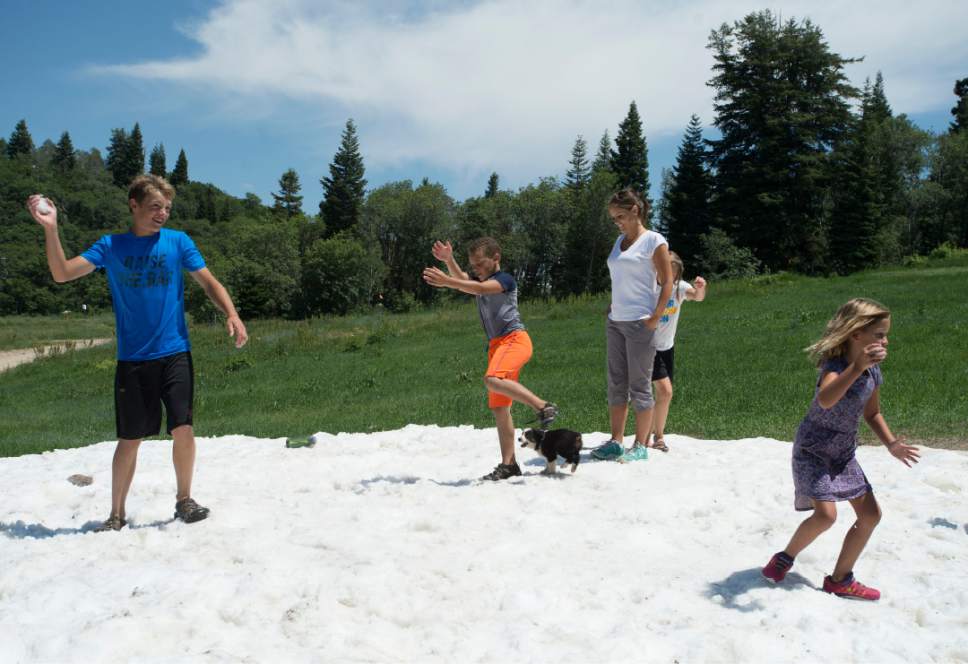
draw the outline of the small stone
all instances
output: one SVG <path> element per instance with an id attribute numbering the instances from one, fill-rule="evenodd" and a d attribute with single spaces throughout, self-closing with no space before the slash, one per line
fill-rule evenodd
<path id="1" fill-rule="evenodd" d="M 93 483 L 93 477 L 87 475 L 79 474 L 74 474 L 69 477 L 68 481 L 76 486 L 87 486 Z"/>

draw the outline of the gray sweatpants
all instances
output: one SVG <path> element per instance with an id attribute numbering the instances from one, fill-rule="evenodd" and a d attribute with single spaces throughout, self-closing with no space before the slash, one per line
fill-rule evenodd
<path id="1" fill-rule="evenodd" d="M 642 321 L 618 321 L 608 320 L 606 329 L 607 343 L 607 364 L 608 386 L 607 393 L 609 406 L 626 405 L 630 400 L 635 411 L 640 412 L 654 407 L 651 378 L 656 349 L 654 336 L 655 332 L 646 327 Z"/>

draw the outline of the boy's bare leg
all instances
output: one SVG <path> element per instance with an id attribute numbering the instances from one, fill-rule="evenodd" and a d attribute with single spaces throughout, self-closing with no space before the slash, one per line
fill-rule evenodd
<path id="1" fill-rule="evenodd" d="M 843 545 L 832 575 L 833 581 L 840 581 L 853 570 L 854 565 L 865 547 L 874 529 L 881 519 L 881 512 L 872 492 L 868 492 L 864 496 L 849 501 L 858 518 L 846 535 Z"/>
<path id="2" fill-rule="evenodd" d="M 628 410 L 627 403 L 621 405 L 609 406 L 609 410 L 611 439 L 623 444 L 624 446 L 624 439 Z"/>
<path id="3" fill-rule="evenodd" d="M 544 407 L 547 402 L 538 397 L 527 388 L 518 382 L 513 380 L 492 376 L 485 377 L 485 383 L 488 390 L 495 392 L 529 406 L 536 411 Z"/>
<path id="4" fill-rule="evenodd" d="M 132 482 L 136 466 L 137 456 L 141 440 L 119 439 L 112 461 L 112 501 L 111 514 L 119 516 L 123 521 L 126 515 L 125 510 L 126 498 Z"/>
<path id="5" fill-rule="evenodd" d="M 510 406 L 492 407 L 491 409 L 495 417 L 499 440 L 502 458 L 502 463 L 507 464 L 515 463 L 514 435 L 515 431 Z"/>
<path id="6" fill-rule="evenodd" d="M 196 445 L 192 425 L 182 425 L 172 430 L 173 444 L 172 456 L 175 469 L 177 486 L 176 493 L 176 501 L 190 497 L 196 451 Z"/>
<path id="7" fill-rule="evenodd" d="M 837 516 L 837 511 L 835 502 L 813 500 L 814 508 L 813 514 L 802 522 L 794 534 L 784 551 L 790 556 L 794 558 L 820 535 L 827 530 L 835 523 Z"/>
<path id="8" fill-rule="evenodd" d="M 656 438 L 661 440 L 664 436 L 664 430 L 673 394 L 673 388 L 670 378 L 663 378 L 654 381 L 655 407 L 653 427 L 652 428 Z"/>

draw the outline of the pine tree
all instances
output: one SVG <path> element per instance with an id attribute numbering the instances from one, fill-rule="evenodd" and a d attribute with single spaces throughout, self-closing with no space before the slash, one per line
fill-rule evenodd
<path id="1" fill-rule="evenodd" d="M 873 86 L 868 86 L 865 82 L 865 90 L 862 99 L 865 117 L 870 121 L 874 123 L 880 123 L 892 117 L 893 113 L 885 95 L 884 88 L 884 83 L 882 73 L 878 71 Z"/>
<path id="2" fill-rule="evenodd" d="M 165 150 L 163 144 L 156 144 L 151 151 L 149 158 L 149 173 L 161 177 L 166 177 L 167 173 L 166 158 Z"/>
<path id="3" fill-rule="evenodd" d="M 642 124 L 635 101 L 632 101 L 627 116 L 619 126 L 619 130 L 616 139 L 616 150 L 611 151 L 611 170 L 618 176 L 619 187 L 631 187 L 648 198 L 649 188 L 649 181 L 647 147 L 646 140 L 643 133 Z"/>
<path id="4" fill-rule="evenodd" d="M 6 153 L 8 157 L 13 158 L 19 155 L 31 155 L 34 150 L 34 144 L 26 123 L 25 119 L 21 119 L 16 125 L 15 128 L 7 142 Z"/>
<path id="5" fill-rule="evenodd" d="M 837 185 L 832 189 L 833 209 L 829 231 L 829 245 L 833 266 L 839 273 L 844 274 L 875 265 L 877 254 L 877 236 L 881 206 L 876 188 L 878 177 L 872 158 L 871 139 L 876 123 L 870 115 L 862 115 L 843 146 L 833 154 L 833 164 Z"/>
<path id="6" fill-rule="evenodd" d="M 289 169 L 282 174 L 279 183 L 280 190 L 279 194 L 272 193 L 272 196 L 275 202 L 274 209 L 281 212 L 285 213 L 287 219 L 302 213 L 301 205 L 303 198 L 299 193 L 301 186 L 298 175 L 294 169 Z"/>
<path id="7" fill-rule="evenodd" d="M 499 191 L 499 175 L 493 171 L 488 180 L 487 187 L 484 194 L 484 198 L 493 198 Z"/>
<path id="8" fill-rule="evenodd" d="M 344 230 L 352 228 L 358 224 L 364 199 L 366 183 L 364 176 L 365 171 L 354 124 L 351 118 L 347 122 L 341 138 L 341 144 L 329 168 L 330 175 L 320 180 L 324 190 L 324 197 L 320 205 L 320 214 L 326 226 L 326 237 L 330 237 Z"/>
<path id="9" fill-rule="evenodd" d="M 64 131 L 61 136 L 56 148 L 52 161 L 55 167 L 62 172 L 68 172 L 73 170 L 76 164 L 76 159 L 75 150 L 68 132 Z"/>
<path id="10" fill-rule="evenodd" d="M 174 169 L 169 178 L 169 182 L 175 187 L 186 184 L 189 182 L 188 166 L 187 158 L 184 149 L 181 149 L 177 158 Z"/>
<path id="11" fill-rule="evenodd" d="M 592 165 L 592 173 L 600 171 L 610 171 L 611 165 L 611 140 L 608 131 L 605 130 L 600 140 L 597 154 Z"/>
<path id="12" fill-rule="evenodd" d="M 198 208 L 197 217 L 207 219 L 213 223 L 219 222 L 218 214 L 218 210 L 215 193 L 215 188 L 211 185 L 206 185 L 198 204 Z"/>
<path id="13" fill-rule="evenodd" d="M 721 138 L 706 141 L 711 148 L 711 165 L 714 171 L 714 213 L 717 223 L 742 247 L 749 248 L 768 269 L 794 269 L 810 273 L 823 272 L 827 258 L 823 220 L 832 174 L 830 152 L 843 140 L 852 120 L 848 100 L 859 94 L 848 82 L 843 67 L 853 61 L 830 51 L 819 28 L 807 20 L 800 22 L 792 19 L 783 23 L 768 10 L 747 15 L 743 20 L 712 31 L 708 46 L 714 55 L 713 77 L 708 84 L 715 90 L 715 123 Z"/>
<path id="14" fill-rule="evenodd" d="M 125 167 L 127 178 L 124 183 L 126 185 L 137 176 L 144 173 L 145 159 L 145 152 L 142 133 L 139 124 L 136 122 L 128 138 L 125 162 Z"/>
<path id="15" fill-rule="evenodd" d="M 110 142 L 107 148 L 107 154 L 105 165 L 112 176 L 112 180 L 115 186 L 125 187 L 129 184 L 131 179 L 128 175 L 126 160 L 128 155 L 128 136 L 126 131 L 122 128 L 112 129 Z"/>
<path id="16" fill-rule="evenodd" d="M 663 220 L 670 248 L 678 253 L 687 265 L 694 264 L 702 248 L 701 236 L 709 232 L 711 226 L 710 203 L 711 182 L 706 166 L 706 157 L 701 124 L 698 116 L 692 115 L 684 137 L 678 151 L 671 184 L 663 208 Z"/>
<path id="17" fill-rule="evenodd" d="M 958 98 L 958 103 L 950 110 L 955 119 L 950 125 L 950 133 L 955 133 L 968 128 L 968 78 L 964 78 L 956 81 L 953 91 Z"/>
<path id="18" fill-rule="evenodd" d="M 581 191 L 588 183 L 591 175 L 587 155 L 587 143 L 580 134 L 576 140 L 572 150 L 569 169 L 566 175 L 566 186 L 571 190 L 575 192 Z"/>

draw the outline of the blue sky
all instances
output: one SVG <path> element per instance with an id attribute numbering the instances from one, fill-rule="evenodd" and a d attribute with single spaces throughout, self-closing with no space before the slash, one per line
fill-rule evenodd
<path id="1" fill-rule="evenodd" d="M 691 112 L 711 123 L 710 56 L 705 46 L 709 31 L 766 6 L 738 0 L 651 1 L 495 0 L 484 2 L 320 2 L 308 0 L 170 0 L 164 3 L 22 1 L 3 2 L 0 134 L 8 137 L 17 121 L 24 117 L 37 144 L 68 131 L 78 149 L 106 148 L 111 129 L 140 123 L 148 151 L 156 142 L 165 145 L 170 169 L 180 148 L 186 149 L 192 179 L 215 184 L 236 196 L 252 191 L 268 202 L 282 172 L 292 167 L 300 174 L 307 212 L 315 212 L 322 192 L 317 180 L 326 174 L 347 117 L 358 125 L 370 188 L 397 179 L 440 181 L 459 200 L 482 193 L 492 170 L 500 174 L 502 187 L 515 189 L 546 176 L 563 176 L 575 137 L 582 133 L 593 152 L 604 129 L 613 135 L 634 98 L 644 119 L 654 190 L 663 168 L 671 167 Z M 881 70 L 894 113 L 906 113 L 923 128 L 944 131 L 950 119 L 954 80 L 968 76 L 968 4 L 959 0 L 831 2 L 802 0 L 769 5 L 784 17 L 809 18 L 823 29 L 831 49 L 845 56 L 865 56 L 846 73 L 858 85 Z"/>

